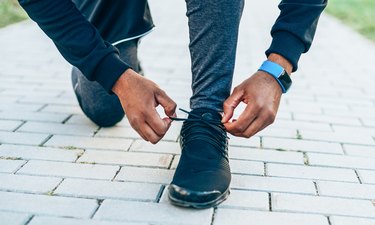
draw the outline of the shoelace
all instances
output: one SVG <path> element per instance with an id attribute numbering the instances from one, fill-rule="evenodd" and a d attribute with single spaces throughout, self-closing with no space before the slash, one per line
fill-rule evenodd
<path id="1" fill-rule="evenodd" d="M 201 116 L 193 113 L 183 109 L 179 108 L 179 110 L 187 114 L 193 118 L 186 118 L 168 117 L 174 121 L 179 121 L 186 122 L 182 129 L 181 134 L 185 134 L 189 132 L 193 127 L 201 127 L 205 128 L 207 126 L 213 129 L 218 132 L 195 132 L 194 134 L 190 134 L 188 139 L 182 136 L 181 137 L 183 141 L 181 146 L 185 146 L 188 143 L 194 140 L 201 139 L 201 133 L 206 137 L 208 137 L 207 141 L 211 144 L 215 145 L 222 155 L 226 158 L 228 158 L 228 154 L 226 150 L 227 146 L 227 141 L 229 138 L 226 133 L 224 125 L 220 122 L 219 124 L 216 120 L 205 119 Z M 223 139 L 225 140 L 223 143 Z"/>

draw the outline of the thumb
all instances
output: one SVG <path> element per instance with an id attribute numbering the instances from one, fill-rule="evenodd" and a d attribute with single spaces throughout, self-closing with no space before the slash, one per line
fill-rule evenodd
<path id="1" fill-rule="evenodd" d="M 155 96 L 156 100 L 164 109 L 165 114 L 170 117 L 174 117 L 176 115 L 175 111 L 176 111 L 177 104 L 163 91 L 161 89 Z"/>
<path id="2" fill-rule="evenodd" d="M 235 90 L 227 99 L 223 104 L 224 114 L 221 122 L 223 123 L 227 123 L 232 117 L 235 109 L 239 104 L 241 102 L 243 94 L 242 91 L 237 91 Z"/>

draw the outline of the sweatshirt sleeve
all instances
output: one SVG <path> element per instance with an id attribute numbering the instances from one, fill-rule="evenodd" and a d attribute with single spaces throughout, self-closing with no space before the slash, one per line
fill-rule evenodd
<path id="1" fill-rule="evenodd" d="M 293 72 L 297 70 L 299 59 L 302 53 L 306 53 L 309 49 L 312 43 L 315 33 L 320 15 L 326 6 L 328 0 L 282 0 L 280 4 L 279 3 L 280 14 L 271 30 L 271 34 L 273 39 L 270 47 L 266 52 L 267 57 L 272 53 L 276 53 L 281 55 L 287 59 L 293 66 Z"/>
<path id="2" fill-rule="evenodd" d="M 107 42 L 103 40 L 99 33 L 93 25 L 89 23 L 79 11 L 71 0 L 19 0 L 20 5 L 25 9 L 31 19 L 35 21 L 39 26 L 52 40 L 61 54 L 68 62 L 81 70 L 88 80 L 96 81 L 103 86 L 108 93 L 112 93 L 111 88 L 123 72 L 131 67 L 120 59 L 117 49 Z"/>

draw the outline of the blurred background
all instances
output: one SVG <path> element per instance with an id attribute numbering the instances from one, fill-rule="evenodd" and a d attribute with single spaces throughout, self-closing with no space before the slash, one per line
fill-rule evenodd
<path id="1" fill-rule="evenodd" d="M 375 0 L 329 0 L 328 8 L 327 8 L 326 12 L 338 18 L 365 36 L 374 41 L 375 41 Z M 17 0 L 0 0 L 0 28 L 8 25 L 14 23 L 27 19 L 27 14 L 20 8 Z"/>

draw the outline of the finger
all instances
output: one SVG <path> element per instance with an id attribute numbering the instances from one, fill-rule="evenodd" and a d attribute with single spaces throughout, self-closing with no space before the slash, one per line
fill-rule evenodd
<path id="1" fill-rule="evenodd" d="M 247 138 L 249 138 L 257 133 L 262 129 L 268 125 L 266 125 L 264 124 L 264 120 L 263 120 L 258 117 L 253 121 L 247 129 L 247 130 L 242 133 L 238 133 L 237 135 Z"/>
<path id="2" fill-rule="evenodd" d="M 236 88 L 231 95 L 227 98 L 223 105 L 224 115 L 221 122 L 223 123 L 227 123 L 233 115 L 235 109 L 239 104 L 241 101 L 243 96 L 243 92 L 241 91 L 236 91 Z"/>
<path id="3" fill-rule="evenodd" d="M 174 120 L 172 120 L 168 117 L 166 117 L 162 119 L 168 126 L 168 130 L 171 125 L 173 121 Z"/>
<path id="4" fill-rule="evenodd" d="M 146 121 L 143 127 L 142 125 L 141 132 L 144 134 L 148 141 L 149 141 L 153 144 L 156 144 L 162 137 L 163 136 L 159 136 L 150 126 Z"/>
<path id="5" fill-rule="evenodd" d="M 255 120 L 258 114 L 258 108 L 250 104 L 249 103 L 236 121 L 224 124 L 224 125 L 229 133 L 236 134 L 245 132 L 253 121 Z"/>
<path id="6" fill-rule="evenodd" d="M 149 141 L 146 137 L 142 132 L 140 129 L 138 124 L 131 124 L 132 128 L 146 141 Z"/>
<path id="7" fill-rule="evenodd" d="M 146 121 L 153 130 L 158 136 L 163 137 L 168 129 L 169 128 L 170 120 L 171 119 L 167 120 L 161 119 L 159 115 L 155 109 L 153 109 L 150 114 L 146 116 Z"/>
<path id="8" fill-rule="evenodd" d="M 156 99 L 156 100 L 164 109 L 165 114 L 168 116 L 172 117 L 176 115 L 176 109 L 177 105 L 165 92 L 161 90 L 160 92 L 155 95 Z"/>
<path id="9" fill-rule="evenodd" d="M 261 131 L 268 126 L 273 123 L 273 117 L 266 113 L 262 113 L 262 115 L 257 117 L 250 125 L 246 131 L 242 133 L 237 133 L 236 136 L 240 136 L 244 137 L 249 138 L 257 133 Z"/>

